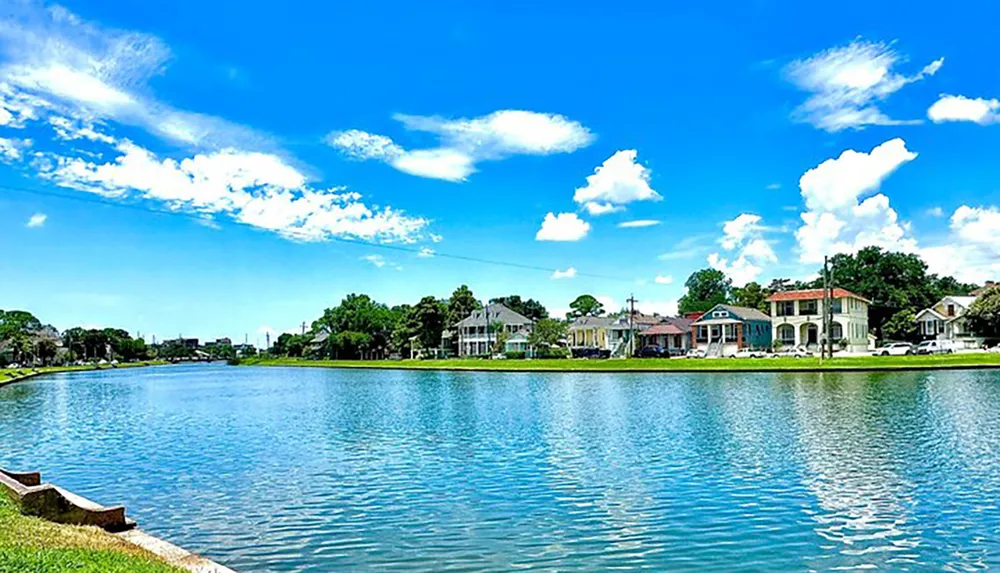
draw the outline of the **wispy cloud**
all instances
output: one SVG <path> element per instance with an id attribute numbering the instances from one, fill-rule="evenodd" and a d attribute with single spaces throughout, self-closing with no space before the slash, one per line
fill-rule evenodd
<path id="1" fill-rule="evenodd" d="M 421 258 L 429 258 L 435 256 L 435 252 L 433 249 L 426 247 L 422 247 L 418 253 L 417 256 Z"/>
<path id="2" fill-rule="evenodd" d="M 702 234 L 685 237 L 676 243 L 670 250 L 658 256 L 659 260 L 667 261 L 672 260 L 681 260 L 699 257 L 711 251 L 714 235 Z"/>
<path id="3" fill-rule="evenodd" d="M 925 212 L 925 214 L 931 217 L 941 218 L 945 215 L 943 208 L 939 206 L 929 207 Z"/>
<path id="4" fill-rule="evenodd" d="M 47 215 L 43 213 L 36 213 L 30 217 L 28 221 L 26 226 L 29 228 L 38 228 L 42 227 L 45 223 L 47 219 Z"/>
<path id="5" fill-rule="evenodd" d="M 360 259 L 366 261 L 378 268 L 383 268 L 387 264 L 385 260 L 381 255 L 375 254 L 372 254 L 364 256 Z"/>
<path id="6" fill-rule="evenodd" d="M 623 228 L 642 228 L 654 226 L 659 225 L 661 222 L 658 220 L 651 220 L 648 219 L 644 220 L 635 220 L 622 222 L 618 224 L 618 227 Z"/>
<path id="7" fill-rule="evenodd" d="M 889 44 L 856 39 L 848 45 L 829 49 L 807 58 L 791 62 L 784 70 L 788 80 L 801 90 L 812 94 L 795 110 L 792 118 L 829 132 L 837 132 L 848 128 L 861 129 L 868 125 L 893 125 L 922 122 L 918 119 L 900 120 L 890 118 L 878 107 L 884 100 L 907 85 L 935 74 L 944 63 L 944 58 L 933 61 L 910 77 L 892 71 L 895 66 L 906 59 Z"/>
<path id="8" fill-rule="evenodd" d="M 766 186 L 765 189 L 770 190 L 777 190 L 781 188 L 781 185 L 778 183 L 771 183 Z"/>
<path id="9" fill-rule="evenodd" d="M 576 277 L 577 271 L 574 267 L 570 267 L 565 270 L 557 270 L 552 274 L 551 279 L 568 279 Z"/>
<path id="10" fill-rule="evenodd" d="M 330 132 L 324 140 L 331 146 L 356 159 L 382 161 L 401 171 L 416 176 L 454 181 L 463 181 L 476 171 L 476 165 L 482 161 L 499 160 L 515 155 L 545 155 L 571 152 L 588 145 L 594 140 L 593 134 L 581 124 L 561 115 L 520 110 L 501 110 L 482 117 L 451 119 L 439 117 L 398 114 L 394 116 L 407 130 L 435 134 L 440 141 L 437 147 L 418 149 L 407 149 L 389 137 L 356 129 Z"/>
<path id="11" fill-rule="evenodd" d="M 674 283 L 674 278 L 670 275 L 659 275 L 655 277 L 654 282 L 661 285 L 670 285 Z"/>

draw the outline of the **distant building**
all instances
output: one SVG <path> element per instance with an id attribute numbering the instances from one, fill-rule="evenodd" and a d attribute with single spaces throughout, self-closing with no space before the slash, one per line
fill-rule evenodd
<path id="1" fill-rule="evenodd" d="M 528 351 L 527 338 L 534 326 L 531 320 L 499 303 L 493 303 L 481 310 L 476 310 L 455 325 L 458 335 L 458 352 L 461 357 L 487 355 L 491 353 L 491 346 L 497 341 L 498 327 L 509 336 L 505 346 L 505 351 Z"/>
<path id="2" fill-rule="evenodd" d="M 692 348 L 693 343 L 691 326 L 694 321 L 688 318 L 678 317 L 662 317 L 660 322 L 645 327 L 637 333 L 639 343 L 637 350 L 645 346 L 657 345 L 661 347 L 671 355 L 682 355 Z"/>
<path id="3" fill-rule="evenodd" d="M 199 338 L 177 338 L 179 339 L 166 340 L 161 343 L 167 345 L 179 345 L 184 347 L 188 349 L 195 350 L 199 348 Z"/>
<path id="4" fill-rule="evenodd" d="M 957 342 L 960 347 L 969 348 L 976 348 L 983 344 L 984 338 L 977 336 L 966 323 L 965 314 L 978 297 L 978 294 L 969 296 L 946 296 L 931 307 L 923 310 L 917 314 L 915 319 L 918 326 L 918 333 L 922 339 L 952 340 Z M 985 287 L 972 292 L 984 293 L 988 287 Z"/>
<path id="5" fill-rule="evenodd" d="M 567 343 L 573 356 L 588 356 L 590 352 L 596 351 L 603 352 L 610 356 L 617 356 L 627 352 L 629 326 L 627 317 L 593 316 L 583 316 L 574 319 L 570 324 L 567 330 Z"/>
<path id="6" fill-rule="evenodd" d="M 823 301 L 823 289 L 811 289 L 776 292 L 767 299 L 771 306 L 772 339 L 784 346 L 803 346 L 810 350 L 817 349 L 820 341 L 824 339 L 822 331 L 824 306 Z M 833 319 L 831 326 L 831 338 L 835 344 L 845 342 L 843 349 L 852 352 L 866 352 L 869 346 L 869 300 L 856 294 L 841 288 L 833 288 L 831 303 Z"/>
<path id="7" fill-rule="evenodd" d="M 766 349 L 771 347 L 772 336 L 771 327 L 771 318 L 757 309 L 720 304 L 715 306 L 691 323 L 693 342 L 696 347 L 706 351 L 707 356 L 731 356 L 743 348 L 758 349 Z"/>

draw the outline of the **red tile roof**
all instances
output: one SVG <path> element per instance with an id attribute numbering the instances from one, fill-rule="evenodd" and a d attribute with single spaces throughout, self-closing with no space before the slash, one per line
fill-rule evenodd
<path id="1" fill-rule="evenodd" d="M 812 289 L 808 290 L 802 290 L 777 292 L 768 297 L 767 302 L 819 299 L 823 299 L 823 289 Z M 868 303 L 872 302 L 866 298 L 841 288 L 833 288 L 832 293 L 834 298 L 854 298 Z"/>
<path id="2" fill-rule="evenodd" d="M 664 335 L 685 334 L 690 331 L 682 330 L 678 325 L 667 323 L 660 323 L 662 324 L 657 324 L 639 332 L 639 334 L 644 336 L 649 335 Z"/>

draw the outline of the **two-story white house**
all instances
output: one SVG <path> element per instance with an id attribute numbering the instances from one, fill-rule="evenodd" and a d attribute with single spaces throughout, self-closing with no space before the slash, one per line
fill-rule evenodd
<path id="1" fill-rule="evenodd" d="M 946 296 L 932 306 L 919 312 L 916 316 L 918 331 L 922 339 L 954 340 L 960 347 L 969 348 L 978 348 L 983 342 L 983 338 L 977 336 L 968 328 L 964 315 L 977 297 L 973 296 Z"/>
<path id="2" fill-rule="evenodd" d="M 771 315 L 772 337 L 775 344 L 779 343 L 783 346 L 804 346 L 810 349 L 816 349 L 823 338 L 821 330 L 823 322 L 823 290 L 819 289 L 776 292 L 766 300 L 771 304 Z M 833 288 L 831 303 L 833 319 L 831 326 L 831 337 L 835 345 L 849 352 L 865 352 L 868 348 L 869 327 L 868 322 L 869 300 L 842 288 Z"/>
<path id="3" fill-rule="evenodd" d="M 481 310 L 476 310 L 455 325 L 458 336 L 458 352 L 461 357 L 487 355 L 491 353 L 491 347 L 496 343 L 498 334 L 503 331 L 507 336 L 504 351 L 529 351 L 527 339 L 533 327 L 531 320 L 499 303 L 493 303 Z"/>

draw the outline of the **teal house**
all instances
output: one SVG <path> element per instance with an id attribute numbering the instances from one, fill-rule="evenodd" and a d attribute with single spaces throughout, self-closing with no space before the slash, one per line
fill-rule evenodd
<path id="1" fill-rule="evenodd" d="M 704 350 L 707 356 L 730 356 L 742 349 L 769 349 L 772 344 L 772 332 L 771 317 L 757 309 L 720 304 L 709 310 L 691 324 L 695 347 Z"/>

